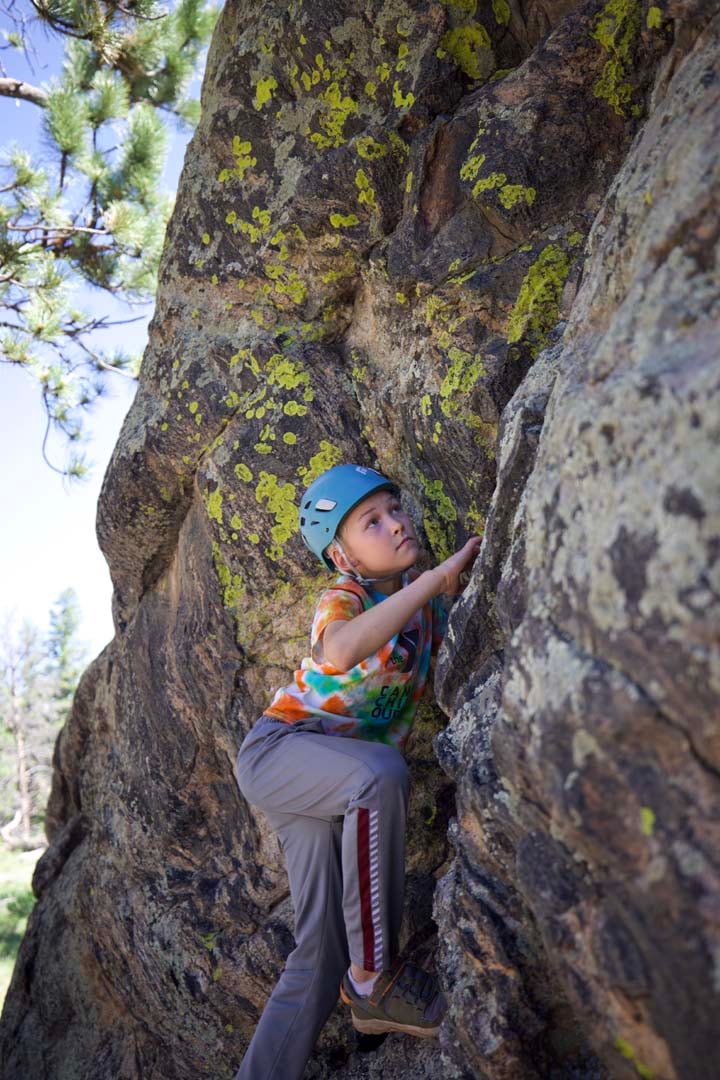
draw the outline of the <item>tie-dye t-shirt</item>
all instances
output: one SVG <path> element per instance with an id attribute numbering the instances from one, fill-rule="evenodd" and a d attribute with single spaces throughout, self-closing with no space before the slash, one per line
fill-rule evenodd
<path id="1" fill-rule="evenodd" d="M 445 629 L 446 617 L 440 602 L 435 598 L 414 614 L 405 626 L 380 649 L 348 671 L 340 671 L 325 659 L 322 647 L 322 633 L 331 621 L 351 619 L 384 599 L 383 594 L 361 586 L 353 578 L 343 575 L 321 597 L 316 609 L 311 632 L 311 655 L 304 659 L 292 682 L 278 691 L 265 715 L 291 723 L 308 719 L 319 719 L 325 734 L 379 741 L 403 748 L 426 684 L 431 655 L 436 652 Z M 413 579 L 405 576 L 403 584 Z"/>

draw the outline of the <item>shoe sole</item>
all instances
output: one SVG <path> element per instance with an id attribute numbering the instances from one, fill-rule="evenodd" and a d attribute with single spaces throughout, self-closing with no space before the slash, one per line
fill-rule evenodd
<path id="1" fill-rule="evenodd" d="M 354 1029 L 363 1034 L 380 1034 L 394 1032 L 404 1033 L 421 1038 L 433 1038 L 437 1036 L 440 1030 L 440 1025 L 431 1028 L 406 1025 L 390 1021 L 375 1019 L 359 1019 L 352 1013 L 352 1022 Z"/>

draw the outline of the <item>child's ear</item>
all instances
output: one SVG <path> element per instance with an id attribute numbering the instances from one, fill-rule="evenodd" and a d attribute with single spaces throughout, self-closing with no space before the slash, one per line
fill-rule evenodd
<path id="1" fill-rule="evenodd" d="M 342 549 L 337 545 L 333 543 L 328 547 L 327 552 L 338 570 L 343 573 L 352 573 L 354 569 L 354 565 Z"/>

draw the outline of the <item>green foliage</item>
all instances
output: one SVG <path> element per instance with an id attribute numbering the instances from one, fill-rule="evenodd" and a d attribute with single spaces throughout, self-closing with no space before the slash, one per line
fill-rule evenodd
<path id="1" fill-rule="evenodd" d="M 30 885 L 36 859 L 32 854 L 6 850 L 0 847 L 0 1009 L 10 982 L 17 952 L 35 901 Z"/>
<path id="2" fill-rule="evenodd" d="M 77 642 L 76 637 L 80 624 L 80 610 L 77 595 L 73 589 L 66 589 L 61 594 L 50 612 L 50 627 L 47 642 L 47 650 L 49 662 L 54 671 L 56 686 L 53 696 L 58 708 L 58 718 L 62 723 L 66 720 L 79 679 L 86 661 L 85 651 Z"/>
<path id="3" fill-rule="evenodd" d="M 148 303 L 154 295 L 165 229 L 174 200 L 159 188 L 168 146 L 168 121 L 190 126 L 198 120 L 199 104 L 190 94 L 191 82 L 199 72 L 218 11 L 206 0 L 179 0 L 169 11 L 152 0 L 131 0 L 124 6 L 109 0 L 36 0 L 34 7 L 46 26 L 65 39 L 62 71 L 43 87 L 19 87 L 15 94 L 24 109 L 42 106 L 48 155 L 37 161 L 22 147 L 6 147 L 0 154 L 0 359 L 24 366 L 39 381 L 49 427 L 59 428 L 73 444 L 82 436 L 82 409 L 100 395 L 107 370 L 135 376 L 139 359 L 97 344 L 98 332 L 114 325 L 108 318 L 90 316 L 77 305 L 75 295 L 87 284 L 134 303 Z M 6 15 L 18 25 L 14 33 L 5 32 L 5 42 L 29 48 L 29 22 L 19 21 L 12 3 L 4 5 Z M 80 455 L 71 454 L 65 473 L 79 476 L 86 470 Z"/>
<path id="4" fill-rule="evenodd" d="M 67 719 L 73 696 L 86 660 L 85 650 L 76 642 L 80 616 L 76 595 L 71 588 L 61 594 L 50 612 L 50 627 L 46 640 L 29 622 L 17 627 L 11 617 L 0 631 L 0 822 L 3 837 L 26 846 L 35 844 L 40 836 L 49 789 L 53 748 L 61 725 Z"/>

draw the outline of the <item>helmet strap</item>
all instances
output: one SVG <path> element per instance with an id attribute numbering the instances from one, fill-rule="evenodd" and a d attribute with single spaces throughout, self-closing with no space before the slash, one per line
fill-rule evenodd
<path id="1" fill-rule="evenodd" d="M 361 585 L 370 585 L 390 580 L 399 576 L 397 572 L 384 576 L 371 578 L 362 576 L 353 570 L 344 570 L 340 567 L 338 567 L 341 571 L 351 577 Z M 340 540 L 336 537 L 332 542 L 334 546 L 338 548 L 340 552 L 348 564 L 352 567 L 352 563 Z"/>

